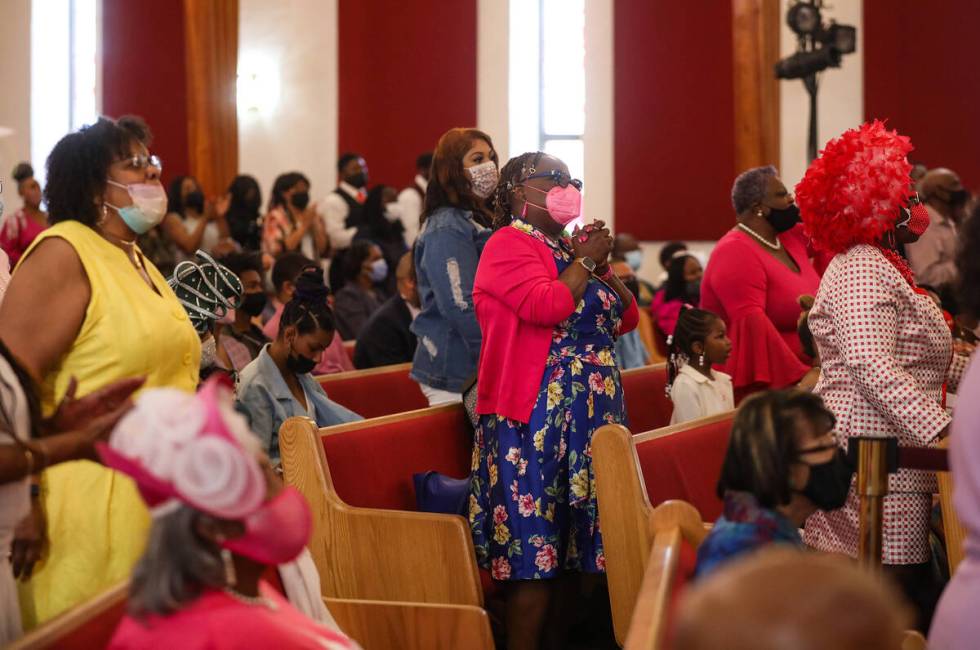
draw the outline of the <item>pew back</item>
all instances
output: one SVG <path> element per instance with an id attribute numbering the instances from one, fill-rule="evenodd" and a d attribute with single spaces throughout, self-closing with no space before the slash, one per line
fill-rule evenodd
<path id="1" fill-rule="evenodd" d="M 372 418 L 424 408 L 428 406 L 428 401 L 422 393 L 417 383 L 409 377 L 411 363 L 406 363 L 382 367 L 320 376 L 317 379 L 330 399 L 366 418 Z"/>
<path id="2" fill-rule="evenodd" d="M 110 640 L 118 624 L 125 614 L 129 584 L 127 580 L 88 601 L 67 611 L 27 634 L 17 641 L 6 647 L 10 650 L 38 650 L 47 649 L 70 650 L 86 650 L 105 647 Z"/>
<path id="3" fill-rule="evenodd" d="M 666 383 L 666 364 L 660 363 L 622 371 L 621 378 L 626 411 L 630 430 L 637 432 L 649 431 L 668 425 L 673 411 L 673 406 L 665 391 Z"/>

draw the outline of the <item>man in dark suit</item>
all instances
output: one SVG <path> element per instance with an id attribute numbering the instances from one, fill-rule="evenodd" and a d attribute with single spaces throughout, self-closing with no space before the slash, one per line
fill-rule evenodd
<path id="1" fill-rule="evenodd" d="M 355 346 L 354 362 L 355 368 L 362 369 L 409 362 L 413 360 L 417 343 L 416 337 L 410 330 L 410 326 L 420 309 L 412 251 L 408 251 L 400 258 L 396 271 L 397 293 L 380 307 L 371 317 L 362 329 Z"/>

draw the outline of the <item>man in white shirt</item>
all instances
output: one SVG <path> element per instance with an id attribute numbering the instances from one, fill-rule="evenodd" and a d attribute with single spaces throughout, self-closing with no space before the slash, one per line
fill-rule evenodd
<path id="1" fill-rule="evenodd" d="M 349 248 L 355 236 L 361 221 L 363 206 L 367 196 L 366 189 L 368 181 L 368 167 L 363 157 L 356 153 L 343 153 L 338 160 L 338 174 L 340 181 L 337 189 L 326 196 L 322 204 L 324 224 L 332 247 L 335 251 Z"/>
<path id="2" fill-rule="evenodd" d="M 411 249 L 418 234 L 420 226 L 420 218 L 424 204 L 424 199 L 428 183 L 433 156 L 432 151 L 419 155 L 416 161 L 416 173 L 413 185 L 401 191 L 398 197 L 397 203 L 399 207 L 400 216 L 404 229 L 405 244 Z"/>

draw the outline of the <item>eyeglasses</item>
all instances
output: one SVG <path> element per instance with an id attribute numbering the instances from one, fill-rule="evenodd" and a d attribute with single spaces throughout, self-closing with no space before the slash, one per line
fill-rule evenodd
<path id="1" fill-rule="evenodd" d="M 583 181 L 573 178 L 568 174 L 556 169 L 546 172 L 533 173 L 524 180 L 529 180 L 541 178 L 549 179 L 556 184 L 564 188 L 570 184 L 577 189 L 581 190 L 583 186 Z"/>
<path id="2" fill-rule="evenodd" d="M 136 171 L 142 171 L 149 167 L 153 167 L 162 172 L 162 161 L 155 155 L 147 155 L 139 154 L 129 157 L 120 159 L 114 162 L 125 162 L 128 169 Z"/>

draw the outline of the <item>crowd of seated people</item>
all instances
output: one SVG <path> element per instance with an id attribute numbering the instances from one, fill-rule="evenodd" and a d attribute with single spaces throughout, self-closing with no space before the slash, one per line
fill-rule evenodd
<path id="1" fill-rule="evenodd" d="M 678 616 L 677 647 L 710 647 L 733 618 L 704 623 L 711 604 L 729 602 L 734 575 L 769 575 L 789 551 L 764 559 L 775 545 L 856 557 L 859 498 L 845 450 L 855 436 L 897 437 L 903 446 L 930 447 L 953 432 L 952 465 L 957 509 L 968 530 L 967 557 L 945 592 L 933 569 L 930 530 L 936 476 L 920 470 L 899 470 L 884 504 L 882 565 L 894 588 L 878 589 L 847 571 L 794 555 L 799 578 L 851 595 L 868 620 L 825 638 L 886 640 L 903 625 L 930 630 L 937 648 L 958 648 L 974 637 L 975 483 L 973 424 L 975 368 L 968 369 L 980 307 L 980 267 L 970 254 L 980 242 L 980 215 L 967 216 L 965 188 L 953 171 L 928 170 L 912 188 L 909 140 L 873 121 L 830 142 L 792 192 L 771 166 L 748 169 L 733 180 L 734 227 L 721 236 L 705 266 L 676 241 L 660 251 L 665 275 L 653 284 L 640 277 L 644 251 L 634 237 L 581 217 L 582 184 L 556 156 L 532 151 L 501 162 L 490 135 L 475 129 L 451 128 L 419 159 L 412 187 L 370 186 L 367 163 L 355 152 L 338 157 L 339 186 L 320 201 L 311 200 L 311 181 L 300 171 L 276 177 L 266 213 L 256 179 L 238 175 L 223 196 L 207 197 L 193 176 L 175 176 L 165 192 L 149 128 L 137 117 L 100 121 L 64 137 L 51 153 L 43 196 L 27 164 L 14 171 L 25 207 L 0 224 L 0 245 L 17 269 L 0 275 L 0 543 L 10 550 L 11 570 L 0 575 L 0 642 L 7 642 L 131 577 L 128 608 L 110 647 L 180 646 L 192 637 L 202 645 L 222 627 L 228 648 L 277 640 L 292 647 L 354 647 L 321 605 L 317 572 L 305 551 L 313 516 L 299 492 L 281 486 L 279 432 L 286 419 L 302 416 L 325 428 L 362 419 L 329 397 L 316 376 L 405 363 L 431 406 L 462 402 L 467 389 L 475 393 L 472 465 L 465 510 L 477 563 L 500 586 L 499 633 L 508 648 L 578 647 L 569 626 L 579 596 L 600 584 L 607 565 L 592 460 L 592 435 L 605 424 L 628 424 L 621 371 L 657 360 L 656 330 L 662 333 L 673 425 L 737 410 L 717 485 L 724 512 L 698 550 L 695 587 Z M 261 579 L 273 565 L 284 575 L 285 596 Z M 874 202 L 853 188 L 874 177 Z M 914 616 L 886 612 L 899 597 Z M 965 406 L 951 417 L 946 394 Z"/>

